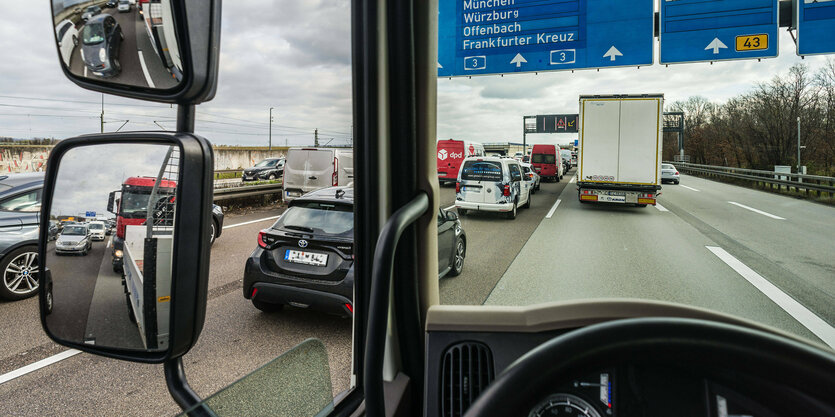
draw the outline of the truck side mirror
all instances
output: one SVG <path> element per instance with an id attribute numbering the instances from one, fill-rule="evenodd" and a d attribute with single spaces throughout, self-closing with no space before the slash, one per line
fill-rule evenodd
<path id="1" fill-rule="evenodd" d="M 115 208 L 114 207 L 115 199 L 115 195 L 117 191 L 111 191 L 108 196 L 107 211 L 111 213 L 116 214 Z"/>
<path id="2" fill-rule="evenodd" d="M 47 228 L 41 228 L 39 239 L 39 267 L 52 273 L 43 277 L 41 300 L 41 322 L 48 336 L 59 344 L 99 355 L 140 362 L 157 363 L 184 355 L 196 342 L 203 325 L 207 295 L 209 255 L 209 224 L 212 207 L 212 150 L 205 139 L 189 134 L 149 133 L 145 132 L 87 136 L 65 140 L 56 145 L 50 156 L 45 179 L 42 222 L 90 210 L 116 207 L 114 189 L 122 189 L 122 205 L 114 213 L 124 227 L 104 241 L 75 244 L 70 239 L 58 246 L 50 240 Z M 88 172 L 91 159 L 97 161 L 97 180 L 84 187 L 75 186 L 80 174 Z M 163 209 L 153 203 L 165 201 Z M 82 255 L 69 257 L 62 254 Z"/>
<path id="3" fill-rule="evenodd" d="M 104 93 L 139 99 L 181 104 L 198 104 L 212 99 L 215 93 L 217 80 L 221 15 L 221 0 L 180 0 L 176 1 L 141 1 L 131 6 L 141 18 L 137 24 L 133 20 L 119 18 L 110 13 L 75 7 L 78 2 L 52 1 L 51 23 L 55 30 L 55 42 L 61 67 L 66 77 L 82 88 Z M 129 64 L 129 56 L 135 61 Z"/>

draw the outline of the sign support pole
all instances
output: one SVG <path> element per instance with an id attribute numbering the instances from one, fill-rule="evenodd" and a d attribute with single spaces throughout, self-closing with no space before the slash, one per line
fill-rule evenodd
<path id="1" fill-rule="evenodd" d="M 524 115 L 522 119 L 523 121 L 523 154 L 527 154 L 526 135 L 525 117 Z"/>

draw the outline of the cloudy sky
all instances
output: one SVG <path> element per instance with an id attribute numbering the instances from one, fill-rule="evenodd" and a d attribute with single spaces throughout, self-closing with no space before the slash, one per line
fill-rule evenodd
<path id="1" fill-rule="evenodd" d="M 167 152 L 168 145 L 127 143 L 79 147 L 71 150 L 62 158 L 53 199 L 52 216 L 75 215 L 82 215 L 89 211 L 97 212 L 97 216 L 112 217 L 106 210 L 110 191 L 120 190 L 124 178 L 135 176 L 147 176 L 156 177 Z M 90 161 L 96 161 L 96 170 L 90 170 Z"/>
<path id="2" fill-rule="evenodd" d="M 237 0 L 224 2 L 219 87 L 215 100 L 198 107 L 197 131 L 217 144 L 240 145 L 266 145 L 270 107 L 274 107 L 273 144 L 310 145 L 313 141 L 313 129 L 319 128 L 321 142 L 348 143 L 351 127 L 350 17 L 349 0 Z M 514 75 L 438 80 L 438 137 L 469 139 L 483 142 L 521 141 L 521 115 L 576 113 L 578 94 L 664 93 L 668 103 L 697 94 L 719 102 L 750 89 L 758 82 L 765 82 L 800 61 L 815 70 L 826 60 L 821 57 L 797 58 L 791 37 L 782 29 L 780 37 L 780 57 L 775 59 L 649 67 Z M 49 3 L 1 1 L 0 12 L 5 24 L 0 27 L 0 47 L 7 55 L 0 62 L 0 136 L 64 138 L 83 133 L 98 132 L 102 95 L 80 89 L 63 77 L 53 41 Z M 105 131 L 173 129 L 175 112 L 170 106 L 105 96 Z M 574 135 L 528 135 L 529 142 L 570 142 Z"/>

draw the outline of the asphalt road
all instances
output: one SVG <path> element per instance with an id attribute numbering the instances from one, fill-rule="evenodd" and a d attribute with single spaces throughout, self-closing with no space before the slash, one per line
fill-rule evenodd
<path id="1" fill-rule="evenodd" d="M 112 15 L 119 24 L 124 35 L 120 49 L 119 59 L 122 67 L 121 74 L 106 79 L 107 81 L 117 83 L 143 87 L 168 88 L 176 86 L 177 82 L 166 68 L 160 56 L 156 53 L 144 22 L 138 16 L 138 9 L 134 5 L 129 12 L 118 12 L 116 8 L 105 8 L 102 12 Z M 70 63 L 70 71 L 74 74 L 96 79 L 102 79 L 87 69 L 80 55 L 81 43 L 73 51 Z M 83 24 L 78 27 L 80 37 Z"/>
<path id="2" fill-rule="evenodd" d="M 835 284 L 835 259 L 832 255 L 832 238 L 835 234 L 835 209 L 815 203 L 686 176 L 680 185 L 665 185 L 657 207 L 579 204 L 568 174 L 560 183 L 542 183 L 542 189 L 533 196 L 531 209 L 520 209 L 515 221 L 490 214 L 469 214 L 461 219 L 469 241 L 463 274 L 440 280 L 440 296 L 443 304 L 528 304 L 544 301 L 608 297 L 625 297 L 663 300 L 710 308 L 764 323 L 818 341 L 810 326 L 825 337 L 835 320 Z M 276 314 L 262 314 L 241 296 L 242 264 L 254 247 L 257 231 L 269 225 L 280 209 L 227 217 L 225 230 L 213 247 L 206 324 L 198 344 L 183 360 L 190 383 L 202 397 L 213 393 L 311 337 L 319 338 L 327 348 L 333 395 L 348 387 L 351 362 L 351 320 L 290 308 Z M 161 366 L 135 364 L 79 354 L 0 385 L 0 415 L 171 415 L 179 410 L 166 391 Z M 0 316 L 4 317 L 0 347 L 0 375 L 66 350 L 46 340 L 38 322 L 36 299 L 0 304 Z M 809 316 L 779 297 L 766 284 L 774 287 L 823 323 L 817 327 L 809 324 Z M 441 187 L 441 208 L 454 204 L 454 187 Z"/>

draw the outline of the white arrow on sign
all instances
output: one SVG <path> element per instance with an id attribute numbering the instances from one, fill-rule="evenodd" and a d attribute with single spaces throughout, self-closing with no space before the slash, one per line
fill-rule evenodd
<path id="1" fill-rule="evenodd" d="M 603 58 L 609 57 L 611 61 L 615 61 L 617 56 L 623 56 L 623 55 L 614 45 L 604 54 Z"/>
<path id="2" fill-rule="evenodd" d="M 522 63 L 527 63 L 527 60 L 519 53 L 517 53 L 515 57 L 509 62 L 512 64 L 516 64 L 517 69 L 518 68 L 520 67 Z"/>
<path id="3" fill-rule="evenodd" d="M 443 68 L 443 67 L 438 61 L 437 66 L 437 68 Z"/>
<path id="4" fill-rule="evenodd" d="M 719 49 L 722 48 L 727 49 L 727 46 L 720 40 L 719 40 L 717 36 L 705 49 L 706 50 L 714 49 L 713 50 L 714 55 L 719 53 Z"/>

